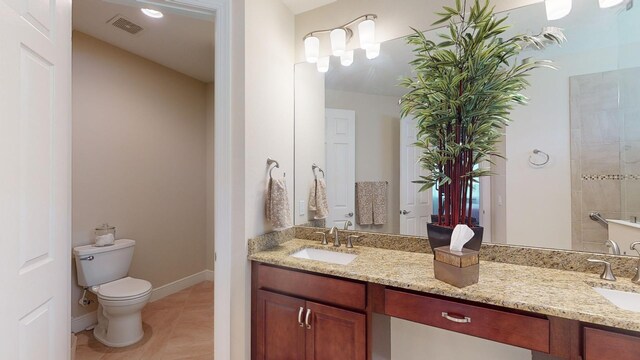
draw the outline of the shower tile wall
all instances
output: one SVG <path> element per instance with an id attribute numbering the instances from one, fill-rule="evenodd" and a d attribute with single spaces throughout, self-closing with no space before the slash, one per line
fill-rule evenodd
<path id="1" fill-rule="evenodd" d="M 572 185 L 572 248 L 576 250 L 607 252 L 605 241 L 608 237 L 607 228 L 589 218 L 590 212 L 600 212 L 605 218 L 628 219 L 632 215 L 640 215 L 640 181 L 635 175 L 640 175 L 640 75 L 640 68 L 635 68 L 601 73 L 576 76 L 570 78 L 571 99 L 571 163 Z"/>

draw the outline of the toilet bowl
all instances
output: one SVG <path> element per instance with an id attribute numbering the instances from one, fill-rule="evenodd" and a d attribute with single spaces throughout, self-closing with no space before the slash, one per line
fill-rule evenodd
<path id="1" fill-rule="evenodd" d="M 98 311 L 98 324 L 94 329 L 94 336 L 102 343 L 111 347 L 124 347 L 135 343 L 142 339 L 144 333 L 142 328 L 141 311 L 150 299 L 151 293 L 151 284 L 144 280 L 127 277 L 112 282 L 92 287 L 91 291 L 97 295 L 99 304 Z"/>
<path id="2" fill-rule="evenodd" d="M 79 286 L 96 294 L 98 298 L 98 323 L 94 329 L 94 335 L 97 340 L 110 347 L 123 347 L 133 344 L 142 339 L 144 335 L 141 318 L 141 311 L 150 299 L 152 286 L 149 281 L 128 277 L 129 268 L 133 257 L 135 241 L 130 239 L 118 239 L 110 246 L 103 246 L 87 245 L 75 247 L 73 251 L 76 263 Z"/>

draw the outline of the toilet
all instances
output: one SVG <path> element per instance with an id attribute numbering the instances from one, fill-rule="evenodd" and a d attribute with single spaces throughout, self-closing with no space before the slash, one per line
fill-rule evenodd
<path id="1" fill-rule="evenodd" d="M 78 284 L 84 288 L 96 294 L 98 299 L 98 323 L 94 330 L 94 335 L 97 340 L 110 347 L 122 347 L 131 345 L 141 340 L 144 335 L 142 327 L 141 311 L 150 299 L 152 286 L 150 282 L 127 276 L 134 252 L 135 240 L 121 239 L 116 241 L 113 245 L 101 247 L 90 245 L 75 247 L 73 251 L 76 263 L 78 279 Z"/>

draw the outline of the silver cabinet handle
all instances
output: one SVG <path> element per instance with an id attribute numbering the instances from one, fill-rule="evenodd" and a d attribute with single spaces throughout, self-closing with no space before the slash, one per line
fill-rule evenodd
<path id="1" fill-rule="evenodd" d="M 349 212 L 350 213 L 346 214 L 346 217 L 350 218 L 354 216 L 354 213 L 353 212 Z"/>
<path id="2" fill-rule="evenodd" d="M 306 326 L 307 329 L 311 329 L 310 319 L 311 311 L 312 310 L 308 309 L 307 310 L 305 318 L 305 322 Z"/>
<path id="3" fill-rule="evenodd" d="M 300 327 L 304 327 L 304 325 L 302 321 L 303 307 L 300 307 L 299 309 L 298 318 L 298 322 Z"/>
<path id="4" fill-rule="evenodd" d="M 403 210 L 400 212 L 402 215 L 407 215 L 411 213 L 411 211 Z"/>
<path id="5" fill-rule="evenodd" d="M 92 261 L 94 260 L 94 256 L 90 256 L 86 257 L 80 258 L 81 261 Z"/>
<path id="6" fill-rule="evenodd" d="M 457 323 L 469 323 L 471 322 L 471 318 L 466 316 L 463 318 L 454 317 L 450 316 L 448 312 L 442 312 L 442 317 L 450 321 Z"/>

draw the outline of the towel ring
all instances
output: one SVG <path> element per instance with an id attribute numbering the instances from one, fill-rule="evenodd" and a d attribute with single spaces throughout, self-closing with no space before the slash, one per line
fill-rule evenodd
<path id="1" fill-rule="evenodd" d="M 544 166 L 548 164 L 550 160 L 550 156 L 546 153 L 544 151 L 537 149 L 533 149 L 533 154 L 529 156 L 529 163 L 534 166 L 539 167 L 540 167 Z M 532 158 L 536 155 L 541 155 L 545 158 L 544 161 L 540 162 L 535 162 Z"/>
<path id="2" fill-rule="evenodd" d="M 317 181 L 317 174 L 315 170 L 317 169 L 320 173 L 322 173 L 323 178 L 325 178 L 325 174 L 323 170 L 318 166 L 314 163 L 313 165 L 312 163 L 312 170 L 314 174 L 314 177 Z"/>
<path id="3" fill-rule="evenodd" d="M 273 179 L 272 172 L 274 168 L 280 168 L 279 162 L 271 158 L 268 158 L 267 161 L 267 165 L 270 167 L 269 174 L 270 179 Z M 283 173 L 283 177 L 286 177 L 286 173 Z M 271 166 L 271 165 L 276 165 L 272 167 Z"/>

